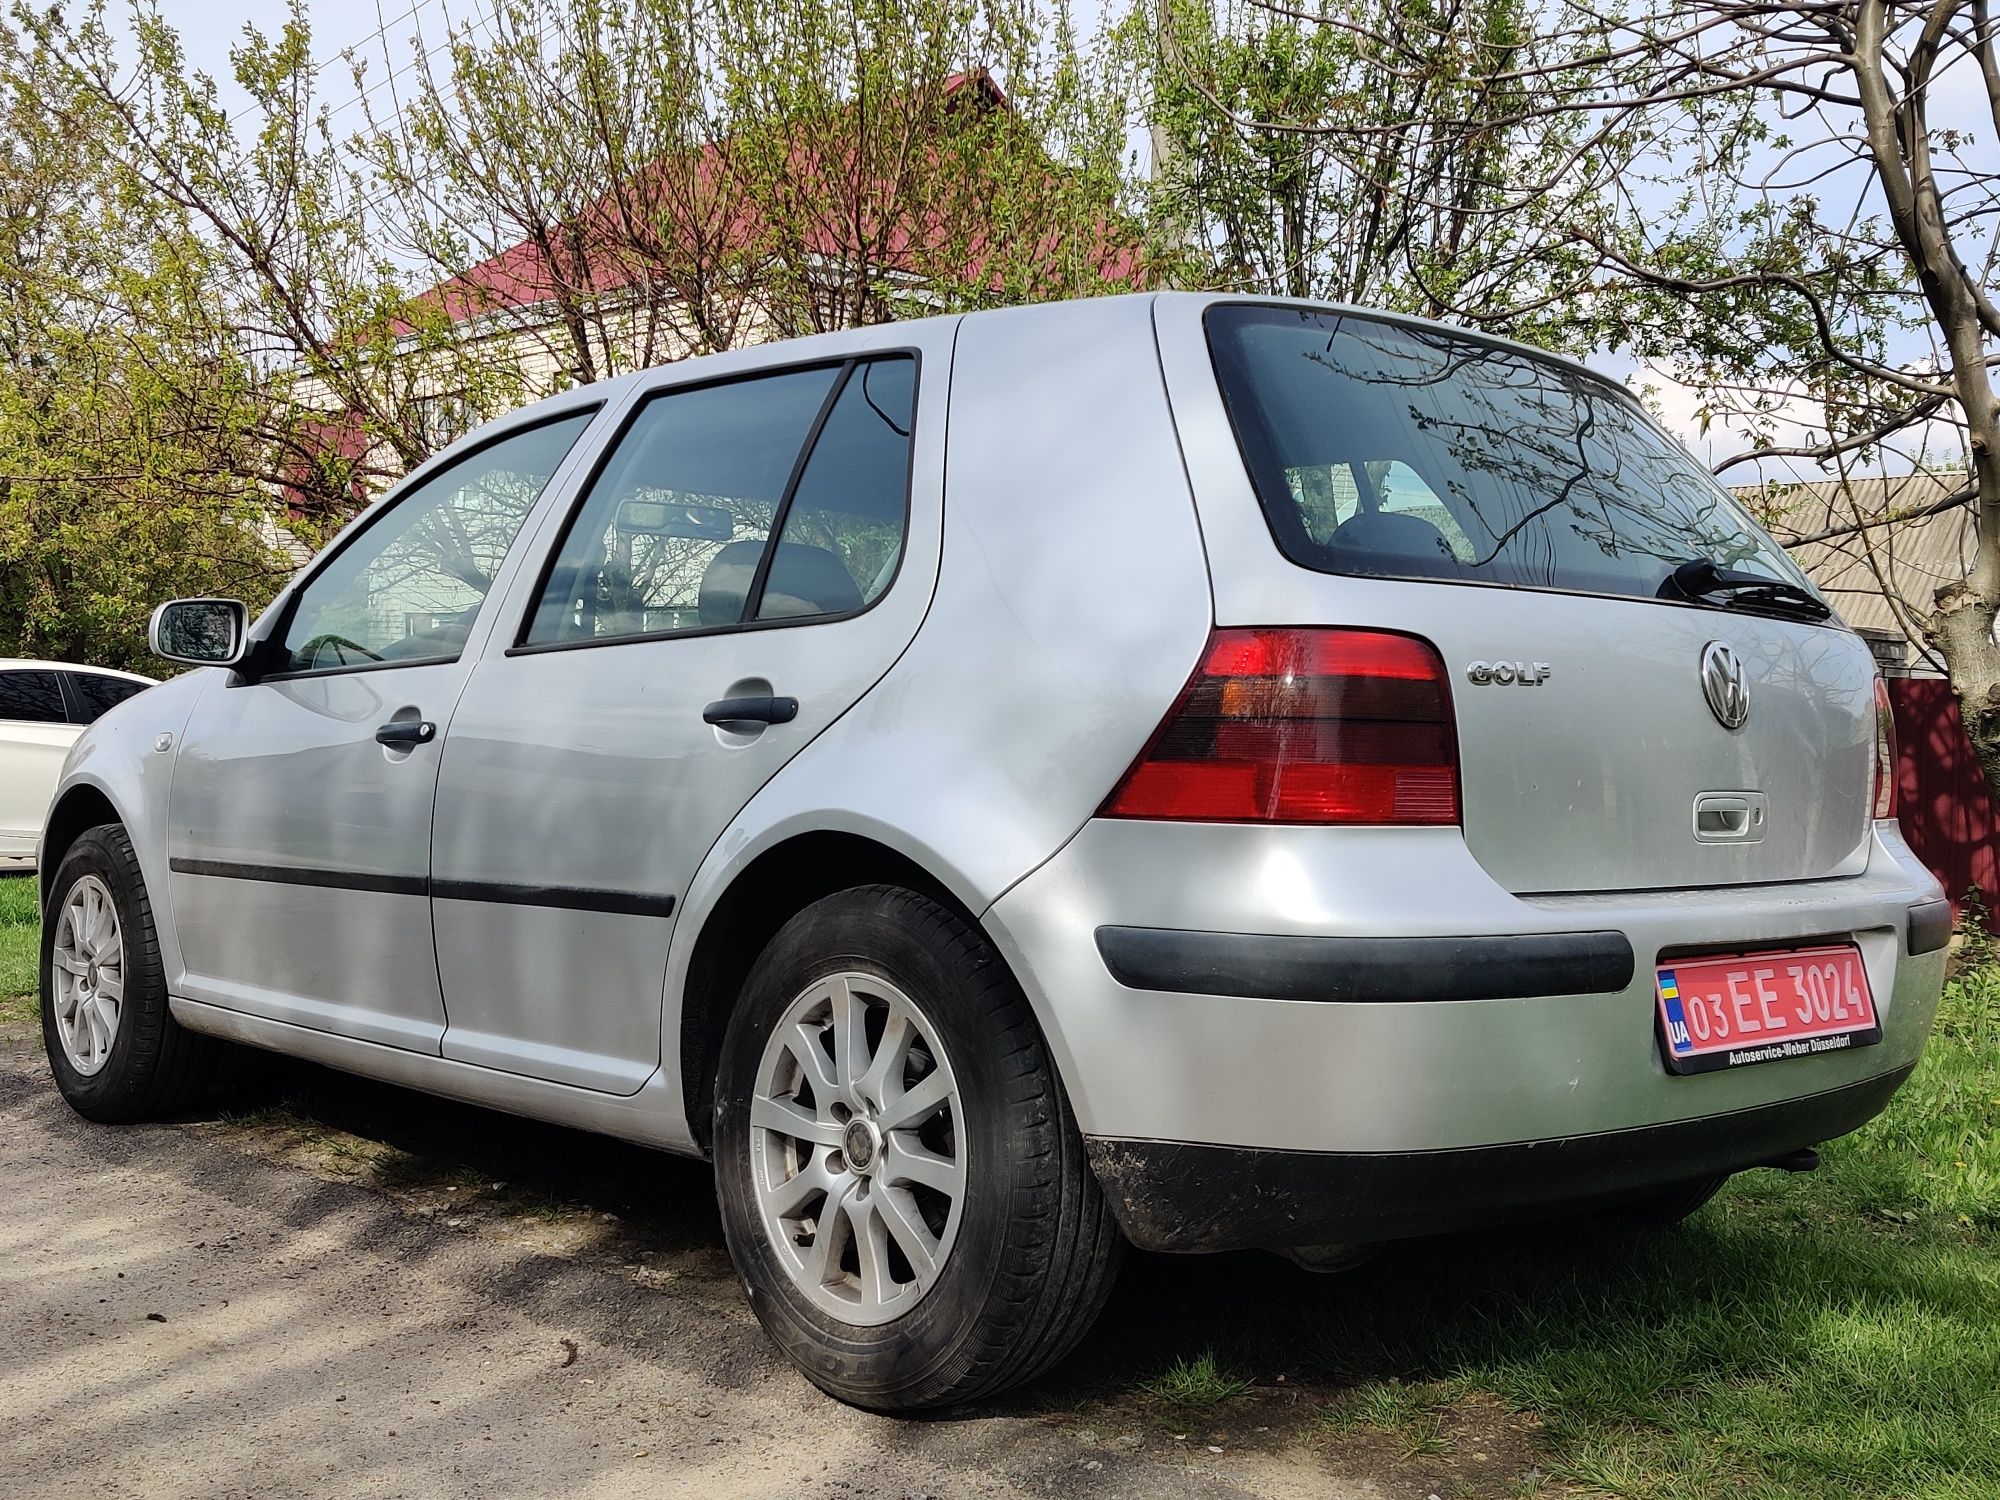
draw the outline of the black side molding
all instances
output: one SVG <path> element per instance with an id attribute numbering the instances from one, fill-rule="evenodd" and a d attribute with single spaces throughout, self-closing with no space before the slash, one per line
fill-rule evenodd
<path id="1" fill-rule="evenodd" d="M 379 873 L 345 869 L 267 865 L 175 857 L 168 862 L 171 872 L 214 878 L 288 884 L 320 888 L 415 896 L 428 895 L 429 883 L 426 876 Z"/>
<path id="2" fill-rule="evenodd" d="M 613 914 L 668 917 L 676 905 L 674 896 L 654 896 L 631 892 L 567 887 L 533 886 L 454 880 L 432 880 L 431 891 L 433 899 L 535 906 Z"/>
<path id="3" fill-rule="evenodd" d="M 1355 1002 L 1453 1001 L 1619 992 L 1632 983 L 1636 960 L 1628 938 L 1616 931 L 1445 937 L 1339 937 L 1262 935 L 1103 925 L 1095 933 L 1098 949 L 1112 977 L 1131 988 L 1294 1001 Z"/>
<path id="4" fill-rule="evenodd" d="M 613 914 L 667 917 L 675 910 L 675 897 L 624 891 L 457 880 L 432 880 L 425 876 L 386 874 L 329 868 L 265 865 L 173 857 L 168 866 L 175 873 L 229 879 L 488 903 L 522 905 Z"/>
<path id="5" fill-rule="evenodd" d="M 1929 953 L 1945 947 L 1950 940 L 1953 926 L 1951 909 L 1948 901 L 1940 899 L 1910 907 L 1908 914 L 1907 945 L 1909 954 L 1913 956 Z"/>

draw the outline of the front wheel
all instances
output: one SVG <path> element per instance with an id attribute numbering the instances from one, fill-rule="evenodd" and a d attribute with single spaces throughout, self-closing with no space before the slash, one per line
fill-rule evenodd
<path id="1" fill-rule="evenodd" d="M 65 1101 L 82 1116 L 102 1123 L 118 1123 L 172 1113 L 186 1107 L 205 1085 L 217 1044 L 182 1028 L 170 1014 L 149 897 L 130 838 L 121 825 L 101 825 L 83 833 L 58 865 L 43 923 L 40 972 L 41 1027 L 52 1074 Z"/>
<path id="2" fill-rule="evenodd" d="M 755 965 L 724 1039 L 714 1136 L 718 1193 L 728 1246 L 761 1323 L 806 1375 L 833 1396 L 876 1410 L 904 1410 L 974 1400 L 1033 1378 L 1065 1354 L 1090 1326 L 1109 1291 L 1122 1241 L 1083 1153 L 1082 1141 L 1029 1006 L 1006 968 L 975 928 L 937 903 L 902 888 L 870 887 L 831 895 L 790 920 Z"/>

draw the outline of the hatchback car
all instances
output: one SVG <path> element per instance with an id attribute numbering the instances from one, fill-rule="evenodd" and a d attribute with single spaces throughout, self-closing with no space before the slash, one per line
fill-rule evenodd
<path id="1" fill-rule="evenodd" d="M 153 680 L 136 674 L 64 662 L 0 659 L 0 871 L 32 868 L 38 839 L 50 808 L 65 757 L 80 732 L 106 710 L 151 686 Z"/>
<path id="2" fill-rule="evenodd" d="M 1790 1164 L 1878 1112 L 1917 1061 L 1941 985 L 1949 911 L 1895 825 L 1889 725 L 1869 654 L 1780 550 L 1624 390 L 1573 364 L 1461 330 L 1346 308 L 1149 294 L 917 321 L 713 356 L 568 392 L 495 423 L 427 463 L 355 521 L 254 624 L 231 601 L 176 601 L 154 617 L 161 655 L 206 664 L 104 717 L 76 745 L 45 835 L 44 1031 L 61 1091 L 87 1117 L 123 1121 L 183 1105 L 221 1038 L 713 1161 L 728 1247 L 764 1327 L 819 1386 L 878 1410 L 966 1401 L 1036 1376 L 1090 1326 L 1125 1241 L 1153 1250 L 1291 1249 L 1323 1264 L 1386 1240 L 1610 1203 L 1662 1222 L 1690 1213 L 1732 1171 Z"/>

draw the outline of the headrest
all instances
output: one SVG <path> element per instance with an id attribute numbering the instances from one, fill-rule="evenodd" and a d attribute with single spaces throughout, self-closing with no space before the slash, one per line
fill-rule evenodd
<path id="1" fill-rule="evenodd" d="M 861 608 L 861 593 L 841 560 L 828 549 L 788 543 L 778 546 L 764 592 L 760 618 L 790 618 L 847 613 Z M 744 602 L 764 545 L 761 541 L 745 540 L 724 545 L 704 571 L 698 594 L 698 617 L 703 626 L 735 624 L 742 618 Z"/>
<path id="2" fill-rule="evenodd" d="M 1359 550 L 1373 554 L 1397 557 L 1451 558 L 1453 554 L 1443 533 L 1435 525 L 1421 517 L 1399 512 L 1362 511 L 1342 522 L 1329 537 L 1327 544 L 1330 548 Z"/>

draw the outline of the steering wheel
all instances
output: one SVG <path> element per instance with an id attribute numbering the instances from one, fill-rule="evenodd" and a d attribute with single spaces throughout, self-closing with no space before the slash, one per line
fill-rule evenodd
<path id="1" fill-rule="evenodd" d="M 343 664 L 346 652 L 350 650 L 376 662 L 386 660 L 383 656 L 358 642 L 334 633 L 324 633 L 308 639 L 299 649 L 309 669 L 319 666 L 319 657 L 322 650 L 331 647 L 342 654 Z"/>

